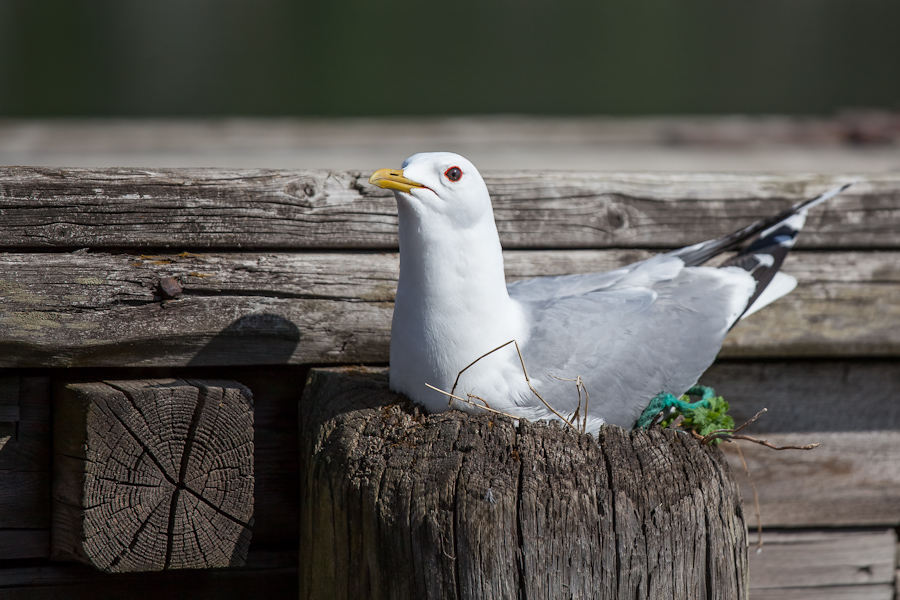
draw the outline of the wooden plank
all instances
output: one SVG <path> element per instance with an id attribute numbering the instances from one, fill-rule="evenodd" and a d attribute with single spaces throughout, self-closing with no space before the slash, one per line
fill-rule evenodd
<path id="1" fill-rule="evenodd" d="M 0 428 L 7 424 L 10 437 L 0 448 L 0 471 L 39 472 L 50 474 L 50 385 L 48 377 L 21 376 L 13 376 L 5 379 L 14 379 L 17 398 L 19 418 L 16 423 L 0 424 Z M 32 500 L 23 498 L 23 504 Z"/>
<path id="2" fill-rule="evenodd" d="M 50 521 L 50 478 L 48 472 L 34 472 L 0 471 L 0 529 L 13 529 L 48 528 Z"/>
<path id="3" fill-rule="evenodd" d="M 873 530 L 836 530 L 774 531 L 768 530 L 763 532 L 763 546 L 760 552 L 753 551 L 757 538 L 755 532 L 750 535 L 750 586 L 754 593 L 758 590 L 770 588 L 805 588 L 841 586 L 865 586 L 893 584 L 896 556 L 897 533 L 892 529 Z"/>
<path id="4" fill-rule="evenodd" d="M 13 376 L 0 378 L 0 424 L 5 423 L 14 423 L 20 421 L 19 398 L 19 377 Z M 2 437 L 2 430 L 0 430 L 0 437 Z"/>
<path id="5" fill-rule="evenodd" d="M 778 445 L 794 445 L 818 442 L 822 446 L 810 451 L 776 451 L 749 443 L 740 446 L 758 490 L 762 524 L 767 527 L 897 526 L 900 522 L 900 430 L 889 431 L 781 433 L 761 436 Z M 723 444 L 723 448 L 741 486 L 748 525 L 753 528 L 757 522 L 750 483 L 744 475 L 740 460 L 732 444 Z"/>
<path id="6" fill-rule="evenodd" d="M 657 171 L 815 172 L 819 173 L 891 171 L 900 161 L 896 114 L 872 112 L 845 113 L 829 119 L 782 116 L 607 117 L 489 116 L 358 118 L 328 118 L 104 119 L 0 120 L 0 164 L 161 167 L 192 166 L 353 169 L 374 170 L 385 166 L 386 156 L 399 161 L 415 151 L 427 148 L 452 148 L 475 162 L 480 168 Z"/>
<path id="7" fill-rule="evenodd" d="M 49 556 L 50 546 L 50 529 L 0 529 L 0 560 L 31 558 L 45 558 Z"/>
<path id="8" fill-rule="evenodd" d="M 34 536 L 48 536 L 50 522 L 50 401 L 49 378 L 45 377 L 10 375 L 4 378 L 6 383 L 4 387 L 8 394 L 15 393 L 19 417 L 18 422 L 0 424 L 0 471 L 0 547 L 4 547 L 3 555 L 7 558 L 24 558 L 46 555 L 46 548 L 40 554 Z M 41 533 L 20 530 L 41 530 Z M 9 540 L 9 547 L 4 543 L 3 538 Z M 5 401 L 11 402 L 11 395 Z"/>
<path id="9" fill-rule="evenodd" d="M 243 566 L 248 550 L 253 509 L 253 438 L 252 395 L 244 385 L 226 381 L 156 379 L 152 380 L 126 380 L 70 384 L 54 397 L 54 449 L 52 557 L 68 560 L 77 560 L 111 573 Z"/>
<path id="10" fill-rule="evenodd" d="M 239 569 L 187 570 L 143 574 L 133 573 L 111 576 L 83 565 L 46 562 L 0 568 L 0 595 L 6 600 L 48 600 L 60 598 L 75 600 L 90 600 L 99 597 L 150 600 L 162 597 L 175 598 L 213 598 L 229 600 L 297 598 L 297 551 L 269 550 L 250 552 L 247 567 Z"/>
<path id="11" fill-rule="evenodd" d="M 759 493 L 763 525 L 801 527 L 900 524 L 900 472 L 896 461 L 900 459 L 900 405 L 896 400 L 900 393 L 900 366 L 897 361 L 850 362 L 804 360 L 800 361 L 751 363 L 720 361 L 702 376 L 701 382 L 713 387 L 729 401 L 734 418 L 739 424 L 764 407 L 770 410 L 748 429 L 746 433 L 780 443 L 803 444 L 820 441 L 823 445 L 815 450 L 776 452 L 750 444 L 740 444 Z M 749 524 L 756 525 L 752 488 L 733 445 L 725 444 L 724 449 L 741 485 Z"/>
<path id="12" fill-rule="evenodd" d="M 298 366 L 252 367 L 219 369 L 211 375 L 209 369 L 196 373 L 202 377 L 237 378 L 254 391 L 254 449 L 256 489 L 254 505 L 253 541 L 266 545 L 295 543 L 298 529 L 297 510 L 299 499 L 299 478 L 297 444 L 297 404 L 302 384 L 306 377 L 306 368 Z M 11 440 L 0 452 L 0 533 L 7 527 L 41 527 L 48 532 L 50 525 L 50 460 L 51 454 L 49 381 L 45 378 L 22 377 L 24 420 L 19 423 L 19 438 Z M 96 377 L 96 371 L 66 371 L 56 374 L 66 377 Z M 40 394 L 28 390 L 36 386 L 40 388 Z M 37 435 L 25 434 L 33 427 Z M 38 472 L 23 475 L 20 470 Z"/>
<path id="13" fill-rule="evenodd" d="M 396 207 L 391 193 L 367 185 L 368 172 L 280 171 L 237 169 L 69 169 L 34 167 L 0 167 L 0 236 L 6 247 L 234 249 L 242 248 L 317 249 L 397 249 Z M 900 173 L 880 173 L 863 176 L 684 174 L 551 172 L 543 171 L 488 174 L 486 180 L 493 196 L 496 219 L 504 248 L 678 247 L 728 233 L 744 223 L 776 213 L 794 201 L 813 196 L 841 181 L 861 179 L 859 184 L 811 215 L 798 246 L 810 248 L 897 248 L 900 243 L 895 233 L 900 227 Z"/>
<path id="14" fill-rule="evenodd" d="M 282 544 L 295 548 L 299 533 L 298 509 L 300 498 L 298 420 L 298 403 L 307 372 L 306 367 L 290 366 L 274 367 L 250 367 L 222 369 L 214 377 L 231 377 L 250 388 L 254 399 L 254 465 L 255 475 L 253 545 L 260 544 L 268 546 Z"/>
<path id="15" fill-rule="evenodd" d="M 894 586 L 887 584 L 880 585 L 840 586 L 828 587 L 794 588 L 754 590 L 752 596 L 753 600 L 894 600 Z"/>
<path id="16" fill-rule="evenodd" d="M 8 291 L 0 313 L 0 367 L 149 366 L 387 362 L 389 332 L 398 266 L 397 254 L 363 253 L 259 253 L 138 255 L 77 253 L 0 253 L 0 284 Z M 723 356 L 773 357 L 792 356 L 880 356 L 900 354 L 900 255 L 893 252 L 794 253 L 790 255 L 784 269 L 798 277 L 800 289 L 737 326 L 726 340 Z M 619 250 L 611 251 L 576 251 L 506 252 L 509 278 L 606 270 L 649 255 L 645 252 Z M 164 277 L 178 278 L 183 291 L 179 299 L 163 302 L 157 285 Z"/>
<path id="17" fill-rule="evenodd" d="M 769 435 L 775 433 L 809 433 L 811 438 L 822 432 L 898 431 L 900 427 L 900 361 L 793 360 L 772 362 L 748 362 L 718 361 L 702 376 L 700 382 L 713 388 L 729 402 L 736 422 L 742 423 L 765 407 L 769 411 L 752 425 L 748 432 L 754 435 Z"/>

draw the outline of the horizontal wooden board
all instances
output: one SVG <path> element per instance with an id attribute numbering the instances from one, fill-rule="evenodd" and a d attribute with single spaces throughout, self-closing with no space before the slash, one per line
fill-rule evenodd
<path id="1" fill-rule="evenodd" d="M 815 530 L 789 531 L 767 530 L 763 532 L 763 546 L 759 552 L 753 551 L 757 541 L 757 535 L 751 531 L 750 540 L 750 586 L 752 590 L 772 588 L 805 588 L 855 585 L 864 586 L 893 584 L 896 561 L 897 534 L 894 529 L 862 530 Z"/>
<path id="2" fill-rule="evenodd" d="M 30 472 L 6 471 L 0 470 L 0 529 L 29 529 L 36 528 L 41 529 L 49 527 L 50 521 L 50 472 Z"/>
<path id="3" fill-rule="evenodd" d="M 50 546 L 50 529 L 0 529 L 0 560 L 31 558 L 45 558 L 49 556 Z"/>
<path id="4" fill-rule="evenodd" d="M 149 366 L 387 362 L 389 333 L 399 256 L 392 253 L 258 253 L 138 255 L 76 252 L 72 253 L 0 253 L 0 287 L 6 296 L 0 314 L 0 367 Z M 900 356 L 900 254 L 892 252 L 795 252 L 790 255 L 783 269 L 797 276 L 801 283 L 795 292 L 737 326 L 725 341 L 723 356 L 775 357 L 792 356 Z M 645 252 L 618 250 L 610 251 L 512 251 L 505 253 L 509 278 L 606 270 L 649 255 Z M 181 297 L 163 302 L 158 283 L 169 276 L 180 280 Z"/>
<path id="5" fill-rule="evenodd" d="M 873 585 L 819 587 L 788 588 L 753 590 L 752 596 L 753 600 L 895 600 L 895 589 L 893 584 L 879 584 Z"/>
<path id="6" fill-rule="evenodd" d="M 0 239 L 5 247 L 169 248 L 186 250 L 212 248 L 342 249 L 347 248 L 396 249 L 397 210 L 391 193 L 367 184 L 369 172 L 279 171 L 241 169 L 179 169 L 0 167 Z M 737 227 L 778 212 L 797 200 L 813 196 L 843 181 L 860 180 L 856 186 L 811 215 L 798 244 L 808 248 L 897 248 L 900 240 L 894 233 L 900 228 L 900 173 L 834 176 L 804 175 L 673 174 L 534 171 L 486 174 L 502 243 L 508 248 L 679 247 L 730 232 Z"/>
<path id="7" fill-rule="evenodd" d="M 265 599 L 297 597 L 297 571 L 296 552 L 270 551 L 251 551 L 246 569 L 185 570 L 146 574 L 127 574 L 112 576 L 83 565 L 54 563 L 45 563 L 0 568 L 0 595 L 5 600 L 48 600 L 62 598 L 77 600 L 87 600 L 99 597 L 139 599 L 172 598 Z"/>
<path id="8" fill-rule="evenodd" d="M 482 169 L 675 171 L 806 172 L 828 173 L 892 171 L 900 162 L 897 121 L 893 113 L 853 112 L 828 119 L 782 116 L 739 116 L 642 117 L 485 115 L 458 117 L 323 118 L 107 119 L 0 119 L 0 164 L 64 166 L 206 167 L 212 165 L 223 167 L 311 168 L 375 170 L 423 149 L 448 148 L 465 155 Z"/>
<path id="9" fill-rule="evenodd" d="M 766 527 L 900 526 L 900 430 L 888 431 L 778 433 L 761 437 L 777 445 L 802 445 L 820 442 L 820 447 L 808 451 L 796 450 L 776 451 L 749 443 L 742 443 L 740 447 L 758 491 L 762 525 Z M 722 444 L 743 493 L 747 522 L 752 528 L 757 523 L 752 489 L 733 444 Z"/>
<path id="10" fill-rule="evenodd" d="M 701 383 L 712 387 L 730 403 L 730 413 L 739 425 L 762 409 L 769 409 L 747 431 L 753 435 L 763 436 L 775 433 L 803 433 L 842 432 L 896 431 L 900 429 L 900 360 L 858 361 L 808 360 L 749 362 L 718 361 L 700 379 Z"/>

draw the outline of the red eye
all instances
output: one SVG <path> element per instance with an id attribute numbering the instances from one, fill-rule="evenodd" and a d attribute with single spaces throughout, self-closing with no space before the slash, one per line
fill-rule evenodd
<path id="1" fill-rule="evenodd" d="M 456 182 L 460 180 L 463 174 L 461 168 L 454 166 L 447 169 L 444 174 L 451 182 Z"/>

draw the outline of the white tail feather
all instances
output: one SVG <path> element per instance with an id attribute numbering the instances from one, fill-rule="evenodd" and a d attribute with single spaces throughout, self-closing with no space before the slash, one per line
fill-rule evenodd
<path id="1" fill-rule="evenodd" d="M 743 319 L 780 298 L 786 295 L 795 289 L 798 282 L 793 276 L 785 274 L 781 272 L 777 272 L 769 284 L 740 318 Z"/>

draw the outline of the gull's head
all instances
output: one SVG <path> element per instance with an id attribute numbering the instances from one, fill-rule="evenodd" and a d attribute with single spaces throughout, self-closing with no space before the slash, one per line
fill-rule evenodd
<path id="1" fill-rule="evenodd" d="M 382 188 L 393 190 L 401 209 L 408 207 L 421 218 L 442 215 L 458 226 L 466 226 L 486 216 L 492 216 L 490 200 L 487 188 L 479 172 L 470 161 L 457 154 L 444 152 L 417 153 L 404 161 L 401 169 L 382 169 L 374 172 L 368 182 Z"/>

